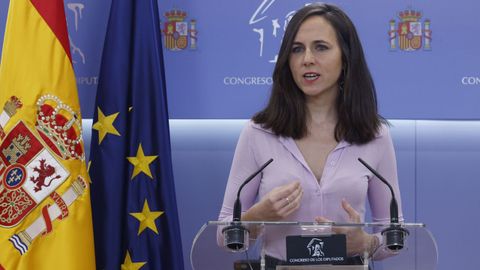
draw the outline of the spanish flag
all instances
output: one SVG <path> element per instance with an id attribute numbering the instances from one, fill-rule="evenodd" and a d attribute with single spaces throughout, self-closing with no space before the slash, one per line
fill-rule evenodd
<path id="1" fill-rule="evenodd" d="M 78 97 L 72 64 L 63 3 L 63 0 L 12 0 L 10 3 L 0 66 L 0 269 L 12 270 L 73 269 L 95 269 L 95 262 L 90 202 L 89 179 L 86 168 L 82 136 L 82 125 Z"/>

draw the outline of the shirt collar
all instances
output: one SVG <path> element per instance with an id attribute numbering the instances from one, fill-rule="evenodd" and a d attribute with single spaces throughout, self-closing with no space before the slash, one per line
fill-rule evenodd
<path id="1" fill-rule="evenodd" d="M 289 137 L 286 137 L 278 136 L 279 140 L 289 151 L 293 153 L 295 152 L 299 152 L 298 148 L 295 143 L 293 139 Z M 267 129 L 263 128 L 260 124 L 254 123 L 252 120 L 252 127 L 259 130 L 266 132 L 270 134 L 274 134 L 274 133 L 271 129 Z M 343 140 L 337 144 L 337 145 L 333 151 L 350 146 L 352 144 L 348 142 Z M 378 134 L 377 137 L 379 136 Z"/>

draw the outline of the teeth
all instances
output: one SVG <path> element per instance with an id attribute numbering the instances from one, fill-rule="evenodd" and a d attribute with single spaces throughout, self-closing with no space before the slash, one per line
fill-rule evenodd
<path id="1" fill-rule="evenodd" d="M 317 74 L 305 74 L 303 77 L 308 80 L 313 80 L 319 77 L 319 75 Z"/>

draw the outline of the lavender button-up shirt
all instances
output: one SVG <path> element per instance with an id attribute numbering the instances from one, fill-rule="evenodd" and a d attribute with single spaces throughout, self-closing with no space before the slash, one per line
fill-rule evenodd
<path id="1" fill-rule="evenodd" d="M 390 214 L 389 210 L 391 195 L 387 186 L 378 179 L 356 159 L 362 158 L 390 182 L 398 199 L 401 214 L 401 207 L 395 155 L 391 137 L 387 126 L 383 126 L 375 139 L 368 143 L 361 145 L 351 144 L 341 140 L 333 151 L 328 155 L 320 181 L 317 180 L 301 153 L 295 142 L 292 138 L 280 137 L 249 120 L 240 136 L 236 149 L 227 185 L 219 220 L 228 221 L 232 219 L 233 207 L 238 189 L 245 179 L 265 162 L 271 158 L 275 159 L 264 171 L 244 187 L 241 194 L 241 201 L 244 212 L 261 198 L 274 188 L 299 180 L 304 192 L 300 208 L 282 221 L 304 221 L 311 222 L 318 216 L 323 216 L 335 222 L 345 223 L 350 222 L 347 214 L 341 205 L 341 201 L 344 197 L 359 214 L 363 223 L 365 218 L 366 198 L 370 204 L 373 222 L 389 222 Z M 271 232 L 265 236 L 267 254 L 278 258 L 285 259 L 285 241 L 282 235 L 289 232 Z"/>

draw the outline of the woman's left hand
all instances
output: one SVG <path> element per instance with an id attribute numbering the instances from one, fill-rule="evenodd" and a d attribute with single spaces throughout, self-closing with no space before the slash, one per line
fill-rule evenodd
<path id="1" fill-rule="evenodd" d="M 366 233 L 361 227 L 337 227 L 332 230 L 337 234 L 345 234 L 347 243 L 347 256 L 363 255 L 364 252 L 371 253 L 378 244 L 377 236 Z M 342 207 L 347 213 L 349 217 L 350 222 L 355 223 L 361 223 L 360 217 L 357 211 L 344 199 L 342 199 Z M 332 221 L 320 216 L 314 219 L 318 222 L 332 222 Z"/>

